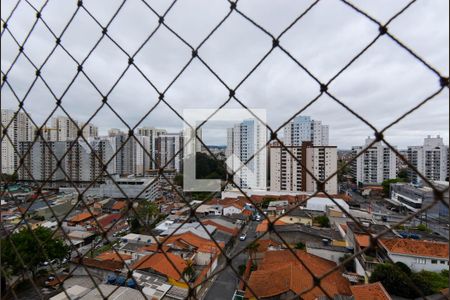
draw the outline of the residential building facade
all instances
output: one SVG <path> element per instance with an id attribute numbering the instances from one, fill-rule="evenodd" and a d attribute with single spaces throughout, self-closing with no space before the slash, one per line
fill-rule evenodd
<path id="1" fill-rule="evenodd" d="M 172 169 L 180 173 L 183 169 L 183 152 L 181 150 L 183 146 L 184 140 L 183 136 L 179 133 L 167 133 L 163 134 L 156 138 L 156 168 Z"/>
<path id="2" fill-rule="evenodd" d="M 2 126 L 1 135 L 2 135 L 1 148 L 2 155 L 1 160 L 1 173 L 12 174 L 16 171 L 19 165 L 20 158 L 17 154 L 19 142 L 23 142 L 32 141 L 34 137 L 34 128 L 30 119 L 24 112 L 18 112 L 8 109 L 1 109 L 1 122 Z M 3 130 L 6 129 L 6 133 L 8 137 L 3 136 Z"/>
<path id="3" fill-rule="evenodd" d="M 365 152 L 357 157 L 352 164 L 352 173 L 358 183 L 369 184 L 381 184 L 384 180 L 397 178 L 397 158 L 395 154 L 391 149 L 379 142 L 375 143 L 371 147 L 364 151 L 365 148 L 375 140 L 369 137 L 365 140 L 365 146 L 355 146 L 351 148 L 354 156 L 358 155 L 363 151 Z"/>
<path id="4" fill-rule="evenodd" d="M 288 124 L 284 128 L 284 144 L 291 146 L 301 146 L 303 142 L 311 142 L 315 146 L 325 146 L 329 145 L 329 125 L 322 125 L 322 121 L 313 120 L 308 116 L 297 116 Z"/>
<path id="5" fill-rule="evenodd" d="M 337 146 L 313 146 L 311 142 L 303 142 L 302 146 L 289 146 L 283 147 L 278 144 L 270 145 L 270 190 L 276 192 L 284 191 L 289 192 L 297 191 L 314 192 L 317 190 L 317 184 L 315 178 L 321 181 L 323 181 L 337 171 Z M 337 194 L 337 176 L 334 176 L 325 183 L 325 191 L 330 194 Z"/>
<path id="6" fill-rule="evenodd" d="M 448 160 L 449 150 L 448 146 L 444 145 L 443 138 L 438 135 L 437 137 L 433 137 L 429 136 L 424 139 L 424 144 L 421 146 L 409 146 L 407 152 L 407 159 L 417 170 L 429 180 L 444 181 L 448 178 Z M 411 182 L 416 183 L 421 183 L 422 180 L 415 171 L 409 169 L 408 175 Z"/>
<path id="7" fill-rule="evenodd" d="M 249 119 L 235 125 L 227 130 L 227 147 L 226 154 L 228 167 L 233 171 L 237 171 L 233 179 L 236 185 L 244 189 L 267 190 L 267 152 L 266 148 L 267 140 L 267 131 L 266 127 L 255 119 Z"/>

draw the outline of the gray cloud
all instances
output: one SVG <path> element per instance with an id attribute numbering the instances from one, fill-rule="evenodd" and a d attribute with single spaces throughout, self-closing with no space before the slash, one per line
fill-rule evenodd
<path id="1" fill-rule="evenodd" d="M 380 130 L 440 87 L 438 78 L 403 49 L 384 35 L 330 86 L 330 92 Z M 328 81 L 378 34 L 378 26 L 337 0 L 322 0 L 281 38 L 281 45 L 323 82 Z M 298 111 L 320 92 L 318 84 L 278 48 L 272 53 L 238 90 L 236 96 L 249 107 L 267 109 L 269 126 L 276 128 Z M 271 38 L 235 12 L 225 22 L 201 48 L 199 54 L 230 88 L 234 88 L 265 54 L 272 46 Z M 389 30 L 444 75 L 448 76 L 449 56 L 448 1 L 419 1 L 389 25 Z M 162 26 L 136 56 L 135 63 L 159 91 L 163 91 L 191 58 L 191 49 Z M 183 108 L 217 108 L 228 98 L 228 91 L 199 60 L 195 59 L 165 95 L 166 101 L 181 114 Z M 165 18 L 165 22 L 195 48 L 229 11 L 229 3 L 224 0 L 179 0 Z M 387 140 L 400 147 L 420 143 L 427 134 L 440 134 L 448 144 L 449 103 L 447 90 L 386 132 Z M 132 128 L 158 100 L 158 94 L 135 68 L 131 67 L 108 97 L 109 103 Z M 303 113 L 330 125 L 330 142 L 345 148 L 363 143 L 365 137 L 372 134 L 372 130 L 328 96 L 323 96 Z M 126 2 L 108 28 L 108 34 L 129 53 L 133 54 L 158 25 L 158 19 L 140 0 Z M 241 0 L 238 5 L 239 9 L 271 33 L 277 36 L 314 1 L 272 0 Z M 83 66 L 85 72 L 103 94 L 107 93 L 127 66 L 128 57 L 105 37 Z M 101 36 L 101 28 L 82 9 L 76 16 L 62 38 L 62 44 L 79 62 L 83 59 Z M 62 99 L 62 105 L 75 120 L 86 121 L 100 107 L 102 98 L 84 75 L 80 74 Z M 76 74 L 76 64 L 59 46 L 42 70 L 42 75 L 58 98 Z M 39 79 L 25 100 L 25 108 L 38 124 L 42 124 L 54 106 L 55 99 Z M 56 42 L 43 23 L 39 22 L 25 46 L 25 52 L 35 64 L 41 65 Z M 74 2 L 50 1 L 41 15 L 58 36 L 76 9 Z M 35 75 L 33 66 L 22 56 L 8 75 L 8 80 L 20 98 L 24 97 Z M 384 23 L 404 6 L 408 1 L 380 1 L 358 0 L 353 3 Z M 7 25 L 19 42 L 24 40 L 35 19 L 35 12 L 23 1 Z M 183 122 L 162 102 L 141 124 L 147 126 L 165 127 L 171 131 L 180 130 Z M 120 5 L 122 1 L 84 1 L 85 6 L 104 27 Z M 17 54 L 18 48 L 7 32 L 2 37 L 1 71 L 7 70 Z M 105 133 L 109 127 L 126 128 L 108 107 L 104 107 L 92 121 Z M 17 108 L 17 102 L 6 85 L 2 90 L 2 107 Z M 225 130 L 221 136 L 213 125 L 207 141 L 212 144 L 225 144 Z M 147 2 L 161 15 L 171 3 L 163 0 L 150 1 Z M 2 1 L 2 20 L 8 16 L 13 3 Z M 232 102 L 226 108 L 240 107 L 238 103 Z M 33 2 L 37 7 L 43 3 Z M 55 114 L 64 114 L 60 109 Z"/>

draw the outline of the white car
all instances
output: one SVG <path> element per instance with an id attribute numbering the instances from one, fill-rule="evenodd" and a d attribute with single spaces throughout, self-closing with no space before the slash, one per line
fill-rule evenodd
<path id="1" fill-rule="evenodd" d="M 242 241 L 244 241 L 246 239 L 247 235 L 245 234 L 243 234 L 238 238 Z"/>

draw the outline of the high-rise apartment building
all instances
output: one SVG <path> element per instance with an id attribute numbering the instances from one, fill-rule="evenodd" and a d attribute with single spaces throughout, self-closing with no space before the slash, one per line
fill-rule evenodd
<path id="1" fill-rule="evenodd" d="M 109 174 L 115 174 L 115 164 L 114 160 L 108 163 L 113 154 L 113 148 L 107 139 L 91 139 L 89 145 L 85 142 L 81 140 L 75 141 L 49 141 L 39 140 L 34 143 L 30 142 L 19 142 L 19 150 L 24 160 L 24 164 L 19 170 L 19 180 L 26 180 L 47 181 L 50 183 L 67 181 L 76 184 L 94 181 L 102 181 L 107 177 L 103 166 L 107 165 L 106 169 Z"/>
<path id="2" fill-rule="evenodd" d="M 78 135 L 78 127 L 76 121 L 64 116 L 58 116 L 51 119 L 51 128 L 54 129 L 51 134 L 51 141 L 72 141 L 76 139 Z"/>
<path id="3" fill-rule="evenodd" d="M 17 170 L 20 159 L 17 154 L 19 142 L 32 141 L 34 137 L 34 127 L 31 121 L 24 112 L 18 112 L 8 109 L 1 109 L 1 119 L 2 129 L 0 133 L 2 137 L 1 148 L 1 173 L 12 174 Z M 3 132 L 7 127 L 7 136 L 3 136 Z"/>
<path id="4" fill-rule="evenodd" d="M 352 172 L 358 183 L 369 184 L 381 184 L 384 180 L 397 178 L 397 158 L 395 154 L 391 149 L 379 142 L 377 142 L 369 148 L 352 163 Z M 356 146 L 352 147 L 353 156 L 357 155 L 375 140 L 369 137 L 368 136 L 364 146 Z"/>
<path id="5" fill-rule="evenodd" d="M 427 136 L 424 140 L 424 144 L 421 146 L 409 146 L 407 152 L 407 159 L 415 168 L 429 180 L 441 181 L 445 181 L 448 176 L 448 160 L 449 150 L 448 146 L 444 145 L 443 139 L 439 135 L 436 137 Z M 421 178 L 414 171 L 410 170 L 408 175 L 412 183 L 421 183 Z"/>
<path id="6" fill-rule="evenodd" d="M 237 171 L 233 179 L 236 184 L 241 188 L 246 189 L 263 190 L 267 190 L 267 152 L 266 148 L 267 138 L 267 130 L 265 126 L 256 120 L 250 119 L 237 124 L 227 130 L 227 148 L 226 152 L 227 160 L 227 164 L 231 171 Z M 244 163 L 245 165 L 241 167 Z"/>
<path id="7" fill-rule="evenodd" d="M 313 146 L 311 142 L 303 142 L 301 146 L 286 146 L 285 148 L 278 144 L 274 144 L 270 146 L 270 190 L 278 192 L 282 191 L 291 192 L 297 192 L 302 191 L 311 193 L 317 191 L 317 184 L 314 178 L 323 181 L 332 175 L 337 169 L 337 146 Z M 334 176 L 325 183 L 325 191 L 330 194 L 337 194 L 337 176 Z"/>
<path id="8" fill-rule="evenodd" d="M 148 137 L 149 139 L 149 146 L 148 144 L 149 153 L 151 154 L 151 158 L 149 168 L 152 169 L 156 169 L 156 139 L 160 136 L 165 134 L 168 132 L 164 129 L 162 129 L 151 127 L 143 127 L 137 129 L 137 135 L 140 136 Z"/>
<path id="9" fill-rule="evenodd" d="M 288 124 L 284 128 L 284 144 L 291 146 L 301 146 L 303 142 L 311 142 L 315 146 L 327 146 L 329 143 L 329 125 L 322 125 L 321 121 L 312 120 L 310 116 L 297 116 Z"/>
<path id="10" fill-rule="evenodd" d="M 88 123 L 89 124 L 80 124 L 80 128 L 83 128 L 83 137 L 87 140 L 91 138 L 97 138 L 98 136 L 98 127 L 92 124 Z M 83 127 L 84 125 L 84 129 Z"/>
<path id="11" fill-rule="evenodd" d="M 65 164 L 61 163 L 58 167 L 58 161 L 62 159 L 66 149 L 66 142 L 58 142 L 38 140 L 35 143 L 31 142 L 19 142 L 19 152 L 23 160 L 23 164 L 19 167 L 18 178 L 20 180 L 31 181 L 46 182 L 51 183 L 63 180 L 65 178 L 63 170 Z"/>
<path id="12" fill-rule="evenodd" d="M 182 149 L 184 141 L 183 135 L 180 133 L 167 133 L 163 134 L 156 138 L 156 168 L 162 168 L 175 170 L 180 173 L 183 169 L 183 151 L 179 151 Z"/>

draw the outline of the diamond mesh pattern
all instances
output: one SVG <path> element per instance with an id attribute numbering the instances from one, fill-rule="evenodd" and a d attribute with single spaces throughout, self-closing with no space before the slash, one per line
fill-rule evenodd
<path id="1" fill-rule="evenodd" d="M 153 162 L 153 156 L 135 136 L 135 130 L 159 107 L 167 108 L 184 122 L 181 112 L 173 106 L 167 94 L 194 61 L 201 64 L 230 94 L 217 108 L 216 112 L 230 103 L 238 104 L 257 118 L 245 103 L 245 99 L 239 98 L 236 93 L 277 48 L 316 83 L 317 93 L 302 107 L 295 107 L 296 112 L 277 128 L 264 124 L 270 133 L 270 141 L 243 164 L 247 164 L 271 142 L 276 142 L 296 160 L 316 182 L 319 189 L 311 198 L 322 192 L 353 220 L 360 230 L 370 235 L 368 229 L 357 219 L 322 189 L 330 179 L 353 162 L 376 142 L 383 142 L 411 169 L 432 188 L 435 194 L 434 201 L 397 222 L 393 227 L 402 225 L 441 202 L 448 207 L 443 195 L 449 190 L 440 190 L 413 166 L 384 136 L 386 131 L 439 95 L 449 86 L 448 78 L 389 31 L 389 25 L 411 8 L 417 0 L 411 1 L 396 13 L 385 23 L 379 21 L 349 1 L 343 0 L 339 1 L 357 14 L 369 20 L 379 30 L 379 34 L 328 80 L 323 80 L 292 54 L 283 43 L 286 34 L 318 5 L 319 0 L 314 1 L 276 36 L 240 9 L 239 1 L 228 1 L 229 8 L 198 44 L 194 44 L 177 32 L 166 19 L 180 1 L 173 0 L 162 14 L 148 1 L 140 1 L 148 16 L 159 20 L 143 41 L 135 41 L 138 45 L 135 51 L 125 50 L 130 48 L 111 35 L 108 29 L 118 16 L 123 13 L 127 0 L 121 2 L 107 22 L 100 21 L 83 1 L 77 1 L 73 7 L 73 13 L 67 17 L 61 30 L 57 30 L 47 21 L 45 12 L 50 0 L 45 1 L 40 7 L 34 1 L 18 0 L 7 17 L 2 19 L 1 41 L 12 38 L 18 49 L 10 66 L 2 66 L 1 92 L 8 90 L 18 102 L 17 114 L 22 111 L 30 118 L 34 126 L 38 129 L 31 145 L 41 141 L 57 162 L 52 171 L 44 181 L 35 180 L 25 161 L 31 147 L 24 153 L 14 150 L 20 158 L 16 172 L 23 170 L 30 176 L 38 194 L 45 202 L 58 224 L 53 236 L 59 233 L 74 246 L 62 226 L 63 221 L 79 206 L 85 207 L 88 212 L 94 214 L 86 200 L 85 193 L 97 183 L 105 178 L 111 180 L 127 201 L 127 208 L 113 224 L 118 223 L 132 214 L 151 232 L 151 228 L 139 215 L 134 204 L 145 189 L 135 198 L 129 198 L 107 168 L 125 144 L 121 146 L 107 162 L 103 161 L 82 134 L 83 130 L 101 111 L 111 111 L 129 131 L 126 141 L 135 140 Z M 381 39 L 385 39 L 404 50 L 404 55 L 408 55 L 427 68 L 439 85 L 436 90 L 383 128 L 379 129 L 333 93 L 329 86 L 341 75 Z M 324 95 L 328 96 L 338 105 L 370 128 L 375 139 L 372 143 L 333 174 L 321 183 L 284 144 L 277 135 L 288 123 L 315 103 Z M 226 82 L 202 56 L 201 50 L 209 40 L 213 40 L 216 33 L 231 16 L 242 18 L 267 38 L 273 46 L 233 85 Z M 81 77 L 97 92 L 92 103 L 100 103 L 83 126 L 77 125 L 78 135 L 61 158 L 54 154 L 51 146 L 44 137 L 45 126 L 58 110 L 75 123 L 74 117 L 66 107 L 64 99 Z M 135 59 L 143 48 L 153 42 L 157 33 L 165 29 L 190 53 L 190 57 L 164 88 L 155 82 Z M 229 267 L 248 289 L 254 291 L 232 263 L 240 255 L 249 249 L 233 252 L 222 248 L 195 213 L 195 209 L 163 170 L 183 151 L 183 146 L 170 161 L 160 169 L 156 177 L 149 186 L 156 181 L 166 182 L 190 210 L 191 218 L 197 220 L 220 251 L 220 265 L 201 282 L 195 284 L 185 279 L 182 273 L 164 250 L 164 245 L 188 220 L 180 224 L 177 229 L 164 240 L 160 241 L 154 236 L 158 247 L 189 287 L 189 298 L 196 299 L 205 296 L 197 294 L 197 287 L 209 282 Z M 158 95 L 153 105 L 142 116 L 136 124 L 131 124 L 124 115 L 113 106 L 109 98 L 118 84 L 126 80 L 125 75 L 133 68 Z M 115 80 L 109 87 L 99 83 L 84 67 L 103 41 L 108 41 L 126 57 L 126 66 L 116 74 Z M 78 186 L 60 165 L 78 141 L 84 141 L 103 170 L 85 187 Z M 66 45 L 65 34 L 80 14 L 94 22 L 102 35 L 90 47 L 86 56 L 75 55 Z M 76 189 L 78 196 L 76 204 L 63 217 L 58 217 L 43 191 L 55 173 L 63 172 L 68 184 Z M 300 293 L 300 297 L 317 287 L 329 298 L 333 298 L 321 285 L 322 280 L 352 260 L 378 246 L 379 241 L 390 229 L 372 235 L 369 247 L 354 254 L 321 276 L 316 276 L 277 231 L 275 224 L 282 216 L 274 220 L 268 220 L 268 230 L 256 238 L 255 243 L 269 234 L 275 234 L 298 261 L 314 277 L 314 286 Z M 56 51 L 61 51 L 70 58 L 74 69 L 74 75 L 63 89 L 53 86 L 46 78 L 45 68 Z M 26 109 L 26 104 L 30 94 L 41 83 L 54 100 L 54 106 L 46 108 L 49 113 L 42 124 L 36 123 Z M 37 25 L 42 27 L 54 38 L 54 44 L 41 62 L 33 61 L 29 54 L 41 50 L 28 48 L 27 43 L 36 32 Z M 8 80 L 20 60 L 29 63 L 36 72 L 25 92 Z M 35 19 L 24 38 L 19 37 L 10 27 L 18 10 L 27 8 L 35 13 Z M 87 254 L 78 253 L 80 263 L 71 273 L 82 267 L 102 297 L 106 299 L 115 292 L 104 295 L 91 271 L 82 263 Z M 95 242 L 95 246 L 107 242 L 115 253 L 120 254 L 110 239 L 109 230 L 104 230 L 96 218 L 94 218 L 102 236 L 101 240 Z M 8 127 L 13 126 L 12 121 L 2 128 L 1 140 L 7 140 L 14 144 L 13 139 L 8 134 Z M 46 242 L 34 236 L 37 251 L 48 257 L 44 246 Z M 31 229 L 27 208 L 22 214 L 21 222 L 14 229 L 22 224 Z M 128 272 L 128 278 L 134 278 L 134 270 L 119 256 Z M 263 217 L 263 212 L 245 192 L 238 188 L 248 201 L 254 205 Z M 30 278 L 33 287 L 40 298 L 45 298 L 36 282 Z M 27 265 L 12 242 L 14 250 L 25 270 Z M 228 174 L 228 184 L 234 184 L 233 177 L 239 170 Z M 200 140 L 204 148 L 217 160 L 206 144 Z M 15 197 L 7 191 L 2 191 L 2 197 Z M 211 193 L 203 203 L 214 199 L 215 193 Z M 214 113 L 198 127 L 203 126 L 213 117 Z M 16 298 L 16 291 L 12 288 L 9 292 Z M 6 239 L 10 239 L 13 230 L 9 230 Z M 303 204 L 299 203 L 284 215 Z M 421 292 L 418 288 L 411 284 L 411 288 Z M 51 264 L 51 272 L 57 273 Z M 69 297 L 63 286 L 64 293 Z"/>

